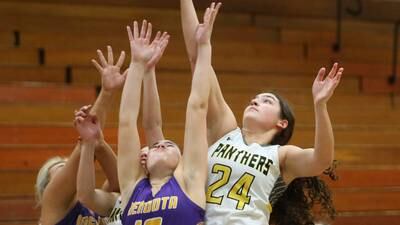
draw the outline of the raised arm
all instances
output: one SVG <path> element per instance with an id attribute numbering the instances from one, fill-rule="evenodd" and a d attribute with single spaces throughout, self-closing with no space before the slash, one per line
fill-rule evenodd
<path id="1" fill-rule="evenodd" d="M 40 221 L 42 225 L 50 224 L 54 224 L 64 217 L 66 213 L 75 202 L 76 191 L 77 183 L 77 173 L 79 165 L 81 146 L 80 142 L 78 142 L 69 157 L 66 161 L 65 165 L 59 168 L 56 173 L 53 173 L 49 182 L 44 190 L 42 199 L 40 203 L 41 207 L 41 214 Z M 91 107 L 85 106 L 79 110 L 88 113 Z"/>
<path id="2" fill-rule="evenodd" d="M 161 49 L 160 45 L 151 45 L 150 41 L 152 30 L 152 26 L 145 21 L 143 21 L 141 32 L 139 30 L 137 22 L 134 22 L 133 33 L 129 26 L 127 27 L 131 50 L 131 61 L 129 70 L 122 94 L 119 119 L 118 152 L 118 175 L 120 183 L 122 199 L 122 208 L 124 208 L 128 200 L 131 191 L 136 181 L 145 176 L 144 171 L 140 163 L 140 143 L 137 125 L 137 119 L 139 112 L 141 88 L 143 77 L 150 63 L 161 53 Z"/>
<path id="3" fill-rule="evenodd" d="M 211 90 L 209 98 L 209 104 L 207 116 L 208 142 L 211 145 L 225 134 L 237 127 L 236 119 L 232 111 L 226 102 L 224 98 L 215 73 L 214 69 L 212 69 L 209 79 Z M 194 6 L 192 0 L 181 0 L 181 19 L 185 43 L 189 59 L 191 63 L 192 71 L 195 71 L 195 63 L 197 59 L 197 45 L 195 37 L 197 26 L 199 24 Z M 221 3 L 216 4 L 212 3 L 210 7 L 218 11 L 221 5 Z"/>
<path id="4" fill-rule="evenodd" d="M 114 65 L 114 58 L 113 51 L 111 46 L 107 46 L 107 60 L 104 56 L 101 50 L 97 50 L 99 61 L 98 63 L 95 59 L 91 59 L 93 64 L 101 75 L 101 80 L 102 88 L 99 95 L 89 113 L 97 117 L 102 128 L 105 126 L 107 111 L 113 106 L 114 100 L 124 84 L 127 74 L 127 70 L 123 73 L 120 72 L 125 59 L 125 52 L 122 51 L 116 63 Z M 106 191 L 119 191 L 119 185 L 117 173 L 117 162 L 116 155 L 102 137 L 102 141 L 98 142 L 95 153 L 96 158 L 99 162 L 107 178 L 104 186 Z"/>
<path id="5" fill-rule="evenodd" d="M 100 125 L 98 119 L 94 116 L 81 111 L 80 111 L 75 118 L 75 126 L 82 140 L 81 143 L 81 154 L 77 178 L 77 197 L 80 202 L 97 213 L 103 216 L 108 216 L 112 209 L 118 196 L 117 194 L 104 191 L 95 187 L 95 171 L 94 158 L 96 146 L 102 141 Z"/>
<path id="6" fill-rule="evenodd" d="M 98 119 L 102 128 L 105 126 L 106 115 L 108 111 L 111 107 L 114 99 L 116 95 L 122 87 L 126 79 L 127 73 L 126 69 L 122 75 L 120 71 L 125 59 L 125 53 L 126 52 L 122 51 L 118 60 L 114 66 L 114 58 L 112 48 L 111 46 L 107 46 L 107 61 L 105 58 L 101 50 L 98 49 L 97 52 L 100 64 L 95 59 L 91 59 L 93 64 L 101 75 L 101 81 L 102 87 L 98 97 L 95 102 L 91 110 L 90 109 L 90 114 L 96 116 Z"/>
<path id="7" fill-rule="evenodd" d="M 331 166 L 334 156 L 334 139 L 332 127 L 327 108 L 327 103 L 333 94 L 335 89 L 339 83 L 344 69 L 342 68 L 338 69 L 338 65 L 336 62 L 325 79 L 325 68 L 321 68 L 314 82 L 312 90 L 314 100 L 315 122 L 315 140 L 314 149 L 304 149 L 304 150 L 294 146 L 283 146 L 281 149 L 285 154 L 283 166 L 283 174 L 286 181 L 290 181 L 298 177 L 305 177 L 318 175 Z"/>
<path id="8" fill-rule="evenodd" d="M 198 55 L 192 81 L 191 93 L 189 97 L 187 106 L 184 143 L 183 160 L 183 177 L 191 199 L 201 206 L 205 207 L 205 196 L 198 193 L 204 193 L 204 188 L 207 178 L 207 150 L 208 146 L 207 139 L 206 118 L 208 107 L 208 99 L 210 94 L 211 88 L 209 77 L 212 72 L 211 61 L 211 46 L 210 39 L 215 18 L 219 10 L 213 7 L 206 9 L 204 17 L 204 23 L 198 26 L 196 34 L 196 40 L 198 45 L 197 53 Z"/>
<path id="9" fill-rule="evenodd" d="M 194 5 L 192 0 L 180 0 L 181 14 L 181 21 L 186 49 L 190 63 L 192 71 L 193 74 L 195 67 L 195 66 L 197 59 L 197 44 L 195 36 L 196 30 L 199 24 L 199 20 L 198 20 Z"/>
<path id="10" fill-rule="evenodd" d="M 143 79 L 143 103 L 142 124 L 147 142 L 147 146 L 151 146 L 158 141 L 163 140 L 164 136 L 162 130 L 162 119 L 160 103 L 156 80 L 155 67 L 162 55 L 165 48 L 164 48 L 158 58 L 152 61 L 152 63 L 148 65 L 149 69 L 145 71 L 145 75 Z M 161 42 L 170 37 L 165 33 L 161 36 L 161 32 L 158 32 L 152 44 L 157 45 Z"/>

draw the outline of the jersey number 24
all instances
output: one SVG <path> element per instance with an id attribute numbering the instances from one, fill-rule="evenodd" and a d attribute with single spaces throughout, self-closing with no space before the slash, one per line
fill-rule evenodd
<path id="1" fill-rule="evenodd" d="M 248 193 L 251 186 L 254 180 L 255 176 L 246 172 L 234 183 L 234 185 L 230 189 L 227 196 L 229 198 L 237 201 L 236 209 L 243 210 L 246 205 L 250 203 L 251 197 Z M 223 201 L 224 195 L 218 196 L 214 196 L 214 192 L 228 183 L 231 175 L 232 169 L 228 166 L 221 164 L 215 164 L 212 169 L 212 173 L 217 174 L 221 173 L 222 175 L 220 179 L 208 186 L 207 195 L 207 203 L 216 204 L 221 205 L 222 201 Z"/>

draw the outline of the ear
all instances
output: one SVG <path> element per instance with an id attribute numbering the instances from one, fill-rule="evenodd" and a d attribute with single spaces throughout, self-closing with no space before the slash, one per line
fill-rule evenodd
<path id="1" fill-rule="evenodd" d="M 287 120 L 285 118 L 284 120 L 280 120 L 278 121 L 276 126 L 281 130 L 282 130 L 288 127 L 288 125 L 289 125 Z"/>

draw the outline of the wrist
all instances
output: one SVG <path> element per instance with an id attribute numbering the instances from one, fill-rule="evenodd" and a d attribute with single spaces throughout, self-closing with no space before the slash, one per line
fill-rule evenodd
<path id="1" fill-rule="evenodd" d="M 97 145 L 99 141 L 98 139 L 91 139 L 93 138 L 87 139 L 83 139 L 83 137 L 80 141 L 82 145 L 87 146 L 93 146 L 93 147 Z"/>
<path id="2" fill-rule="evenodd" d="M 106 90 L 103 86 L 100 91 L 99 96 L 102 95 L 100 96 L 107 97 L 113 97 L 113 96 L 116 91 L 117 90 Z"/>
<path id="3" fill-rule="evenodd" d="M 199 49 L 202 48 L 211 48 L 211 42 L 209 41 L 205 42 L 198 43 L 198 47 Z"/>
<path id="4" fill-rule="evenodd" d="M 323 101 L 315 101 L 314 104 L 314 108 L 319 109 L 326 109 L 327 107 L 327 103 Z"/>

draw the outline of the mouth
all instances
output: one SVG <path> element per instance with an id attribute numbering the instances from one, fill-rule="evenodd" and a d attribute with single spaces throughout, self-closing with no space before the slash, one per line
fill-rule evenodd
<path id="1" fill-rule="evenodd" d="M 248 110 L 250 110 L 258 112 L 258 109 L 256 107 L 252 106 L 250 106 Z"/>

